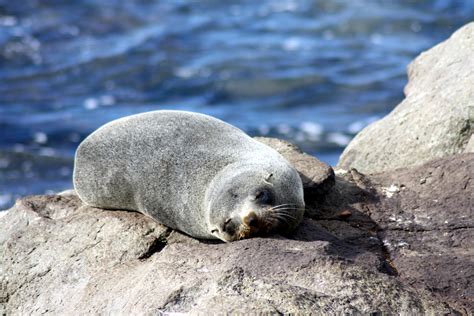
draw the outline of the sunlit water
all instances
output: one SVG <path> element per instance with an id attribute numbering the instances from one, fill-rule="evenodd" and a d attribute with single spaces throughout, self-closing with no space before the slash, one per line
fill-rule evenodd
<path id="1" fill-rule="evenodd" d="M 1 0 L 0 5 L 0 209 L 10 207 L 17 196 L 70 189 L 74 150 L 83 138 L 105 122 L 130 114 L 157 109 L 182 109 L 210 114 L 237 126 L 252 135 L 274 136 L 291 140 L 324 161 L 335 164 L 343 148 L 360 129 L 389 112 L 403 97 L 407 64 L 420 52 L 447 38 L 454 30 L 474 18 L 474 1 L 423 0 L 389 0 L 237 1 L 131 1 L 91 0 L 87 1 Z"/>

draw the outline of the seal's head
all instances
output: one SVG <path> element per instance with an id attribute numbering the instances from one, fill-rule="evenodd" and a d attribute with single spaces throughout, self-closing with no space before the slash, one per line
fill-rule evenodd
<path id="1" fill-rule="evenodd" d="M 208 214 L 207 221 L 210 235 L 227 242 L 276 232 L 284 234 L 293 230 L 301 221 L 303 217 L 305 204 L 304 203 L 302 182 L 296 170 L 289 164 L 269 167 L 265 165 L 251 165 L 229 166 L 215 178 L 211 186 L 212 190 L 207 191 L 205 204 Z"/>

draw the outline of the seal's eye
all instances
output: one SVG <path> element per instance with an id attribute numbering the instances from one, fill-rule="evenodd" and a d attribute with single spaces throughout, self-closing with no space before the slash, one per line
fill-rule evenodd
<path id="1" fill-rule="evenodd" d="M 255 199 L 256 201 L 261 203 L 265 203 L 269 202 L 269 198 L 270 196 L 268 192 L 263 190 L 261 191 L 257 191 L 255 195 Z"/>
<path id="2" fill-rule="evenodd" d="M 211 229 L 211 234 L 217 233 L 218 231 L 218 229 L 213 229 L 212 231 Z"/>
<path id="3" fill-rule="evenodd" d="M 230 235 L 234 235 L 236 231 L 237 227 L 236 223 L 233 220 L 232 222 L 232 218 L 227 218 L 223 224 L 222 231 Z"/>
<path id="4" fill-rule="evenodd" d="M 231 218 L 228 218 L 224 223 L 223 227 L 223 231 L 227 231 L 226 230 L 227 223 L 228 225 L 231 221 Z"/>

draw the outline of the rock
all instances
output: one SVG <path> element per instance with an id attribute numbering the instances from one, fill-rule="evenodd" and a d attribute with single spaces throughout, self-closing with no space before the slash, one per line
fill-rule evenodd
<path id="1" fill-rule="evenodd" d="M 435 160 L 426 164 L 421 168 L 402 169 L 395 173 L 377 174 L 370 179 L 377 184 L 379 194 L 383 194 L 385 187 L 397 187 L 397 192 L 369 206 L 371 217 L 383 231 L 380 236 L 390 253 L 392 262 L 397 269 L 400 278 L 405 283 L 413 285 L 418 288 L 430 289 L 433 293 L 461 306 L 465 306 L 467 310 L 474 311 L 474 220 L 474 178 L 474 154 L 462 154 L 443 159 Z M 384 213 L 379 212 L 382 208 Z"/>
<path id="2" fill-rule="evenodd" d="M 331 166 L 303 152 L 295 145 L 286 141 L 275 138 L 261 137 L 255 137 L 255 139 L 276 150 L 296 168 L 299 173 L 303 183 L 305 196 L 305 200 L 323 197 L 331 188 L 335 182 L 335 177 L 334 172 Z"/>
<path id="3" fill-rule="evenodd" d="M 474 23 L 470 23 L 456 32 L 446 41 L 423 53 L 410 64 L 408 71 L 409 82 L 405 89 L 406 98 L 387 116 L 363 129 L 347 147 L 341 156 L 338 166 L 344 169 L 355 168 L 361 172 L 368 173 L 384 171 L 404 167 L 419 165 L 434 159 L 464 152 L 473 132 L 474 120 Z"/>
<path id="4" fill-rule="evenodd" d="M 467 153 L 472 152 L 470 153 L 474 152 L 474 135 L 472 135 L 467 145 L 466 146 L 465 151 L 463 151 Z"/>
<path id="5" fill-rule="evenodd" d="M 365 313 L 432 314 L 458 313 L 467 314 L 474 308 L 471 295 L 474 285 L 472 270 L 467 265 L 473 261 L 473 223 L 470 215 L 474 154 L 462 154 L 449 159 L 441 159 L 420 167 L 367 176 L 355 170 L 337 175 L 335 186 L 327 192 L 327 198 L 317 204 L 290 239 L 279 236 L 249 239 L 231 243 L 200 241 L 170 230 L 139 213 L 96 209 L 86 206 L 71 192 L 53 196 L 39 196 L 22 199 L 0 220 L 0 266 L 2 279 L 0 285 L 0 310 L 7 314 L 156 314 L 165 312 L 218 313 L 313 313 L 320 314 Z M 347 211 L 352 215 L 340 217 L 341 211 Z"/>
<path id="6" fill-rule="evenodd" d="M 6 308 L 7 313 L 26 314 L 53 313 L 66 310 L 81 300 L 88 285 L 101 272 L 107 274 L 108 270 L 134 259 L 140 260 L 146 257 L 161 246 L 160 242 L 169 233 L 169 229 L 137 213 L 100 210 L 84 206 L 76 195 L 40 196 L 22 199 L 0 220 L 0 251 L 3 255 L 0 260 L 0 267 L 3 279 L 0 288 L 7 291 L 0 297 L 6 297 L 9 305 L 15 308 Z M 84 310 L 78 307 L 76 313 Z"/>
<path id="7" fill-rule="evenodd" d="M 474 309 L 474 272 L 472 268 L 474 260 L 474 224 L 473 201 L 474 153 L 468 153 L 435 160 L 421 166 L 366 176 L 355 170 L 347 171 L 337 171 L 335 188 L 329 192 L 324 202 L 308 213 L 331 233 L 351 244 L 354 248 L 366 250 L 386 258 L 381 267 L 394 275 L 405 284 L 409 284 L 417 288 L 429 291 L 462 313 L 467 314 Z M 343 211 L 350 211 L 352 215 L 345 222 L 340 220 L 338 215 Z"/>

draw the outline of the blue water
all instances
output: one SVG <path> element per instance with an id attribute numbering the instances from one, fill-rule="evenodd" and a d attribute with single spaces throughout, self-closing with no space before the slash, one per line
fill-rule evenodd
<path id="1" fill-rule="evenodd" d="M 474 18 L 474 1 L 422 0 L 389 0 L 235 1 L 204 1 L 20 0 L 0 0 L 0 209 L 8 208 L 18 196 L 70 189 L 74 150 L 81 140 L 105 122 L 130 114 L 157 109 L 176 109 L 196 111 L 213 115 L 239 127 L 252 135 L 275 136 L 291 140 L 322 160 L 335 164 L 343 148 L 360 129 L 389 112 L 403 97 L 407 64 L 422 51 L 445 39 L 456 29 Z"/>

